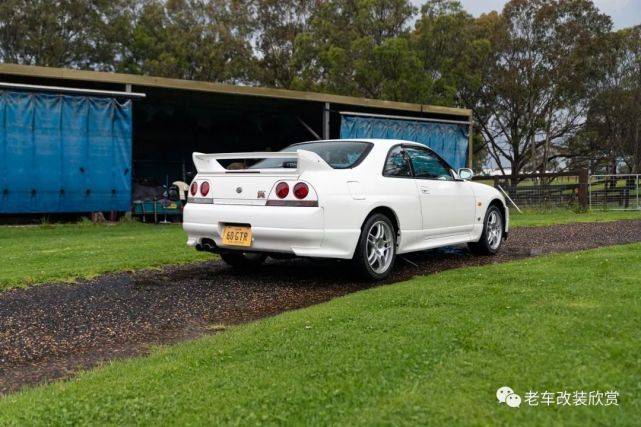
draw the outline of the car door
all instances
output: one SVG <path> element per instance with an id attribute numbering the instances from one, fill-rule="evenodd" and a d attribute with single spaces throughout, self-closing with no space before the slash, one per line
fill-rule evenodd
<path id="1" fill-rule="evenodd" d="M 389 148 L 383 170 L 383 179 L 377 182 L 376 192 L 385 197 L 377 203 L 390 207 L 396 213 L 401 231 L 398 244 L 398 253 L 410 252 L 423 249 L 425 245 L 420 202 L 413 177 L 410 162 L 401 144 Z"/>
<path id="2" fill-rule="evenodd" d="M 468 235 L 474 226 L 475 208 L 475 197 L 470 184 L 461 180 L 455 180 L 451 167 L 434 152 L 426 148 L 411 146 L 406 146 L 405 151 L 410 160 L 414 178 L 420 198 L 424 233 L 426 238 L 445 238 Z"/>

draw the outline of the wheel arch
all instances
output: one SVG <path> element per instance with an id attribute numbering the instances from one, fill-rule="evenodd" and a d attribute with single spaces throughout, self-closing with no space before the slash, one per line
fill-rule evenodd
<path id="1" fill-rule="evenodd" d="M 379 213 L 384 215 L 388 217 L 392 223 L 394 227 L 395 232 L 398 234 L 400 230 L 400 225 L 398 217 L 394 210 L 386 206 L 378 206 L 378 207 L 371 209 L 367 215 L 366 215 L 361 222 L 361 231 L 366 221 L 373 215 Z"/>
<path id="2" fill-rule="evenodd" d="M 495 198 L 490 201 L 488 205 L 488 209 L 492 206 L 496 206 L 502 214 L 504 223 L 503 226 L 503 232 L 505 236 L 506 234 L 506 228 L 507 224 L 505 222 L 507 221 L 508 215 L 507 208 L 503 201 L 499 198 Z"/>

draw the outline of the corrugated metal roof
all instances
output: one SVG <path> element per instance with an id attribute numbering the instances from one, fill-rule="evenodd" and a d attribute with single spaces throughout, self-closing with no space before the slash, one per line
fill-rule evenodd
<path id="1" fill-rule="evenodd" d="M 117 73 L 91 71 L 11 64 L 0 64 L 0 74 L 36 78 L 59 79 L 68 81 L 122 84 L 127 84 L 144 87 L 150 87 L 245 96 L 251 96 L 306 101 L 320 102 L 413 112 L 446 115 L 469 118 L 472 110 L 410 103 L 389 101 L 319 93 L 259 87 L 241 86 L 218 83 L 194 81 L 148 76 Z"/>

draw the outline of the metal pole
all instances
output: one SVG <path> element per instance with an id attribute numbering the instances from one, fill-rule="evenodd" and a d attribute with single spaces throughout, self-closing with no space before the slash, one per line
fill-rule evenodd
<path id="1" fill-rule="evenodd" d="M 470 119 L 466 121 L 458 120 L 436 119 L 431 119 L 420 117 L 409 116 L 391 115 L 381 114 L 365 113 L 345 111 L 340 111 L 339 114 L 342 115 L 357 116 L 368 117 L 381 118 L 394 119 L 405 120 L 418 121 L 439 123 L 452 124 L 459 124 L 464 125 L 473 124 L 473 120 L 470 116 Z"/>
<path id="2" fill-rule="evenodd" d="M 330 103 L 326 102 L 324 105 L 323 116 L 323 139 L 328 140 L 330 139 Z"/>
<path id="3" fill-rule="evenodd" d="M 319 140 L 323 139 L 308 125 L 299 117 L 297 117 L 297 119 L 302 126 L 311 134 L 318 140 Z"/>
<path id="4" fill-rule="evenodd" d="M 473 169 L 473 146 L 474 126 L 474 122 L 472 116 L 470 116 L 469 126 L 468 145 L 468 168 Z"/>
<path id="5" fill-rule="evenodd" d="M 499 185 L 497 187 L 501 190 L 506 197 L 511 203 L 518 211 L 519 213 L 523 213 L 521 210 L 510 197 L 508 193 Z"/>
<path id="6" fill-rule="evenodd" d="M 142 98 L 146 97 L 146 93 L 127 92 L 117 91 L 101 90 L 74 88 L 69 87 L 53 86 L 37 85 L 13 83 L 0 82 L 0 88 L 18 89 L 25 90 L 31 90 L 55 92 L 97 95 L 121 97 L 134 98 Z"/>
<path id="7" fill-rule="evenodd" d="M 592 210 L 592 180 L 593 176 L 590 175 L 588 179 L 588 187 L 589 205 L 589 210 Z"/>
<path id="8" fill-rule="evenodd" d="M 641 175 L 637 175 L 637 209 L 641 209 L 641 203 L 639 203 L 639 193 L 641 193 L 641 188 L 639 188 L 639 178 Z"/>

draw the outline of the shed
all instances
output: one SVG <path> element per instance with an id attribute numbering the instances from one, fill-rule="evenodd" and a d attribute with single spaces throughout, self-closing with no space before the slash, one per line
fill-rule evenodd
<path id="1" fill-rule="evenodd" d="M 0 214 L 112 211 L 130 210 L 132 182 L 164 183 L 179 180 L 188 181 L 192 169 L 191 152 L 276 151 L 296 142 L 318 139 L 375 137 L 413 140 L 430 146 L 456 168 L 471 164 L 471 110 L 307 92 L 114 73 L 7 64 L 0 64 Z"/>

